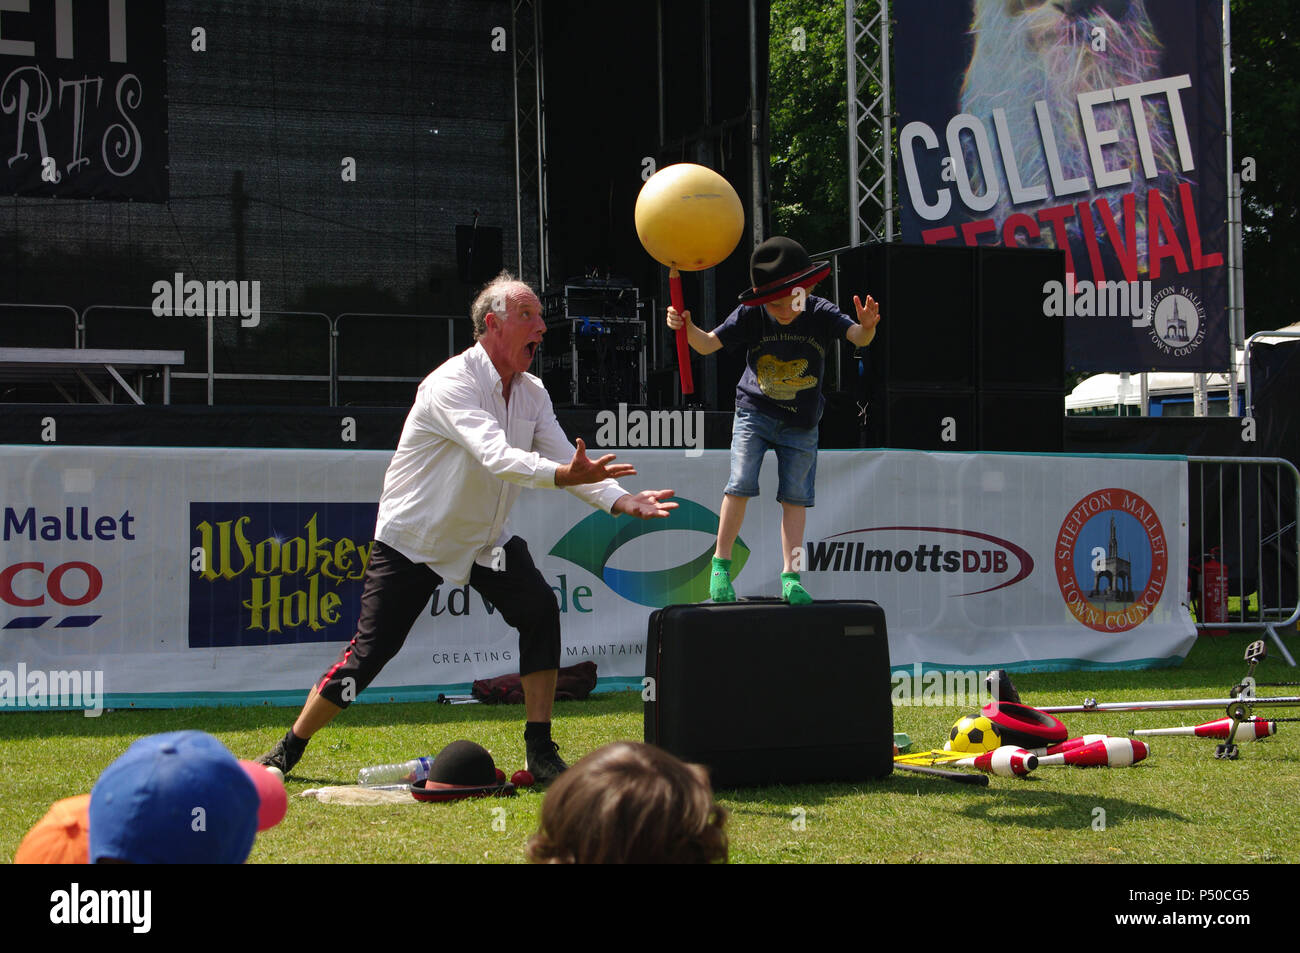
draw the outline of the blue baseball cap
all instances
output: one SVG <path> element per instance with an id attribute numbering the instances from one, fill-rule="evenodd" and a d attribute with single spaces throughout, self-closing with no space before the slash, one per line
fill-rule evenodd
<path id="1" fill-rule="evenodd" d="M 105 858 L 136 864 L 243 863 L 251 851 L 258 826 L 260 797 L 255 785 L 233 754 L 216 738 L 204 732 L 190 730 L 147 736 L 136 741 L 102 773 L 92 789 L 89 810 L 89 862 L 93 864 Z"/>

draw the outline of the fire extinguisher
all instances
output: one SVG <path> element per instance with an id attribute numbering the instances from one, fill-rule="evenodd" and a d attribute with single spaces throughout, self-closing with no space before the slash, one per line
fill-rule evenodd
<path id="1" fill-rule="evenodd" d="M 1203 623 L 1228 622 L 1228 565 L 1219 561 L 1220 547 L 1212 547 L 1211 552 L 1204 557 L 1202 567 L 1201 586 L 1203 617 L 1199 620 Z M 1223 636 L 1228 634 L 1228 629 L 1202 629 L 1202 634 L 1212 636 Z"/>

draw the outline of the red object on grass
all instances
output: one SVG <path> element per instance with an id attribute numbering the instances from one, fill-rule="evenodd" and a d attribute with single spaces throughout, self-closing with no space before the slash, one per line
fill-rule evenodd
<path id="1" fill-rule="evenodd" d="M 1058 718 L 1033 707 L 1008 701 L 994 701 L 984 706 L 981 711 L 982 715 L 999 727 L 1004 744 L 1011 744 L 1030 750 L 1064 742 L 1068 737 L 1068 729 Z"/>

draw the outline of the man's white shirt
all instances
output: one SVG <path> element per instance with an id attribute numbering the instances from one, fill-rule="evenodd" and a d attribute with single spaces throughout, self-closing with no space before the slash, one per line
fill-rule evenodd
<path id="1" fill-rule="evenodd" d="M 509 541 L 508 516 L 523 487 L 555 488 L 555 471 L 576 452 L 556 419 L 550 398 L 539 378 L 527 373 L 516 374 L 507 406 L 501 378 L 481 344 L 476 345 L 444 362 L 421 382 L 385 479 L 374 536 L 412 561 L 426 563 L 451 585 L 465 584 L 475 562 L 491 568 L 493 548 Z M 598 483 L 564 488 L 593 506 L 608 511 L 627 491 L 612 479 Z"/>

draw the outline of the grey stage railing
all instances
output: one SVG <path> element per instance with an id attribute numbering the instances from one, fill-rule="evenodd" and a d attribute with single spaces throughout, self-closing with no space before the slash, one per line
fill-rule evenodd
<path id="1" fill-rule="evenodd" d="M 338 406 L 354 405 L 409 406 L 419 383 L 438 365 L 472 343 L 471 321 L 464 317 L 441 315 L 348 312 L 339 314 L 333 325 L 333 367 L 334 387 L 332 403 Z"/>
<path id="2" fill-rule="evenodd" d="M 185 365 L 172 372 L 176 403 L 361 405 L 408 406 L 418 384 L 438 364 L 472 344 L 471 322 L 462 316 L 378 313 L 343 313 L 334 318 L 319 312 L 260 311 L 257 322 L 249 326 L 239 314 L 157 316 L 149 306 L 90 305 L 79 314 L 67 305 L 0 304 L 0 346 L 93 349 L 165 349 L 185 352 Z"/>
<path id="3" fill-rule="evenodd" d="M 1265 630 L 1289 665 L 1297 665 L 1277 632 L 1300 621 L 1300 543 L 1297 538 L 1297 515 L 1300 511 L 1300 474 L 1291 462 L 1282 458 L 1202 457 L 1189 457 L 1189 545 L 1199 545 L 1199 554 L 1193 548 L 1193 560 L 1217 547 L 1220 562 L 1228 567 L 1229 592 L 1235 587 L 1240 602 L 1236 613 L 1231 613 L 1227 622 L 1208 622 L 1204 617 L 1206 574 L 1200 573 L 1198 630 Z M 1248 598 L 1253 592 L 1257 598 L 1257 608 L 1248 609 Z"/>
<path id="4" fill-rule="evenodd" d="M 150 307 L 93 305 L 81 312 L 81 347 L 163 347 L 185 351 L 185 367 L 171 374 L 182 403 L 323 404 L 331 400 L 333 385 L 332 321 L 320 312 L 287 312 L 260 310 L 257 324 L 247 327 L 239 314 L 156 316 Z"/>
<path id="5" fill-rule="evenodd" d="M 67 305 L 0 303 L 0 346 L 11 347 L 42 347 L 71 348 L 79 346 L 78 336 L 79 324 L 77 312 Z"/>

